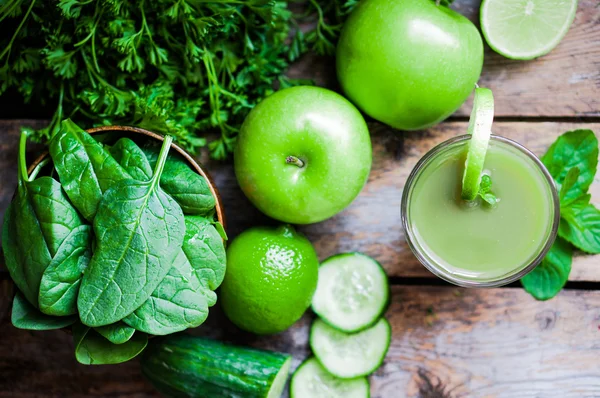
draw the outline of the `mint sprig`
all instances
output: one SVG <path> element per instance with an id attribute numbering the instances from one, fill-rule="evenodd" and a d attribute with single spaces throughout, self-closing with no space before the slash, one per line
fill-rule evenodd
<path id="1" fill-rule="evenodd" d="M 494 206 L 498 203 L 498 199 L 492 191 L 492 181 L 489 175 L 484 174 L 481 179 L 479 191 L 477 195 L 485 202 L 489 204 L 490 206 Z"/>
<path id="2" fill-rule="evenodd" d="M 576 130 L 564 133 L 555 141 L 541 160 L 547 168 L 555 181 L 559 190 L 561 219 L 558 232 L 559 236 L 548 254 L 539 266 L 521 280 L 525 290 L 538 300 L 546 300 L 552 298 L 560 291 L 567 281 L 571 268 L 573 247 L 591 254 L 600 254 L 600 211 L 594 205 L 590 204 L 591 196 L 588 191 L 596 173 L 598 164 L 598 140 L 592 130 Z"/>

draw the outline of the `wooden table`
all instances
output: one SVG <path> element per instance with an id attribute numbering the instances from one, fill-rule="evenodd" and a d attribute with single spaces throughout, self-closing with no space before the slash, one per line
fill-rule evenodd
<path id="1" fill-rule="evenodd" d="M 372 397 L 600 397 L 600 256 L 576 256 L 567 288 L 551 301 L 538 302 L 523 291 L 519 284 L 497 289 L 481 290 L 456 288 L 435 278 L 419 264 L 406 245 L 400 221 L 400 201 L 403 184 L 416 161 L 432 146 L 448 138 L 465 132 L 471 104 L 469 100 L 449 121 L 423 132 L 400 133 L 374 122 L 370 123 L 374 152 L 374 165 L 368 184 L 353 204 L 342 213 L 322 223 L 301 228 L 314 243 L 321 259 L 342 251 L 362 251 L 374 257 L 384 265 L 393 284 L 391 304 L 387 316 L 393 327 L 393 341 L 385 363 L 371 378 Z M 580 0 L 577 16 L 569 34 L 551 54 L 535 61 L 521 62 L 508 60 L 486 49 L 484 70 L 480 84 L 494 90 L 496 101 L 495 133 L 517 140 L 541 155 L 556 137 L 567 130 L 587 127 L 600 133 L 600 7 L 597 0 Z M 137 361 L 115 366 L 86 367 L 75 362 L 71 337 L 63 332 L 28 332 L 12 328 L 8 317 L 13 288 L 6 271 L 0 270 L 0 397 L 74 396 L 119 396 L 136 397 L 157 396 L 151 385 L 142 378 Z M 228 322 L 218 307 L 211 311 L 209 321 L 193 332 L 237 343 L 292 353 L 295 366 L 308 356 L 307 331 L 313 315 L 308 314 L 286 333 L 261 338 L 240 331 Z M 205 162 L 223 195 L 231 237 L 252 225 L 273 223 L 250 205 L 237 186 L 231 165 Z M 6 208 L 15 186 L 18 126 L 39 123 L 29 120 L 0 120 L 0 217 Z M 303 59 L 291 72 L 292 76 L 315 77 L 322 85 L 335 87 L 331 59 Z M 474 20 L 478 18 L 479 0 L 457 0 L 453 7 Z M 592 185 L 593 203 L 600 206 L 600 175 Z"/>

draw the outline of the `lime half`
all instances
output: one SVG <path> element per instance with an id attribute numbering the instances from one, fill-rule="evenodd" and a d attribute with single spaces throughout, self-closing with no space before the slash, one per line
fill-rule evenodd
<path id="1" fill-rule="evenodd" d="M 487 150 L 491 134 L 491 129 L 494 113 L 494 101 L 492 91 L 486 88 L 476 88 L 473 107 L 469 122 L 468 133 L 472 135 L 468 145 L 468 150 L 462 184 L 462 199 L 471 201 L 475 199 L 479 190 Z"/>
<path id="2" fill-rule="evenodd" d="M 482 31 L 489 46 L 498 53 L 510 59 L 529 60 L 549 53 L 562 39 L 567 33 L 576 13 L 577 5 L 577 0 L 484 0 L 480 13 Z"/>

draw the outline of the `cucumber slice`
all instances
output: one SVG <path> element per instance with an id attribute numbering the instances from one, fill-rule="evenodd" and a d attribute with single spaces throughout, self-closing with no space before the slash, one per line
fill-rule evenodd
<path id="1" fill-rule="evenodd" d="M 313 357 L 305 361 L 296 371 L 291 381 L 290 392 L 291 398 L 370 398 L 370 388 L 368 380 L 364 377 L 349 379 L 342 379 L 334 376 L 327 372 L 317 359 Z"/>
<path id="2" fill-rule="evenodd" d="M 382 363 L 390 346 L 391 338 L 391 328 L 389 323 L 385 318 L 381 318 L 375 325 L 368 329 L 354 334 L 348 334 L 335 329 L 318 318 L 312 325 L 310 336 L 310 345 L 314 354 L 325 368 L 332 374 L 341 378 L 353 378 L 367 375 L 375 371 Z"/>
<path id="3" fill-rule="evenodd" d="M 382 315 L 386 308 L 389 301 L 389 286 L 387 276 L 379 263 L 373 259 L 361 253 L 345 253 L 328 258 L 320 265 L 319 272 L 318 285 L 312 301 L 312 310 L 332 326 L 344 332 L 351 333 L 365 329 L 374 324 Z"/>
<path id="4" fill-rule="evenodd" d="M 469 121 L 468 132 L 472 136 L 469 142 L 468 150 L 462 184 L 462 199 L 470 201 L 474 200 L 477 196 L 480 187 L 485 160 L 491 134 L 491 128 L 494 116 L 494 99 L 491 89 L 476 87 L 473 106 Z"/>

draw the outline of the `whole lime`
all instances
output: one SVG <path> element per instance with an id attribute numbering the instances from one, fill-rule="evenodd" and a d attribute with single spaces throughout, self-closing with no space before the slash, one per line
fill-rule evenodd
<path id="1" fill-rule="evenodd" d="M 229 246 L 227 252 L 227 269 L 224 281 L 221 287 L 220 298 L 223 309 L 230 320 L 240 328 L 258 334 L 278 333 L 288 328 L 300 318 L 309 306 L 317 286 L 318 274 L 318 258 L 312 245 L 306 237 L 287 224 L 276 228 L 262 227 L 251 228 L 239 235 Z"/>

